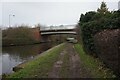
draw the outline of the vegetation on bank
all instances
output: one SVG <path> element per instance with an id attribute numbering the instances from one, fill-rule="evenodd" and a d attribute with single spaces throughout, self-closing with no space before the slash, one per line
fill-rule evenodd
<path id="1" fill-rule="evenodd" d="M 87 71 L 90 71 L 94 78 L 114 78 L 117 76 L 113 75 L 113 72 L 107 68 L 105 68 L 103 63 L 98 59 L 95 59 L 95 58 L 91 56 L 86 54 L 83 49 L 81 45 L 79 44 L 75 44 L 74 47 L 75 45 L 75 49 L 78 53 L 82 62 L 83 62 L 83 66 L 87 69 L 89 70 Z"/>
<path id="2" fill-rule="evenodd" d="M 119 74 L 120 74 L 119 66 L 114 66 L 116 65 L 120 65 L 118 61 L 119 61 L 119 56 L 115 56 L 118 55 L 119 55 L 118 48 L 119 50 L 119 44 L 118 46 L 119 41 L 120 37 L 119 39 L 120 22 L 120 10 L 114 11 L 108 11 L 108 9 L 106 3 L 103 1 L 101 4 L 100 8 L 97 9 L 97 11 L 91 11 L 84 13 L 86 14 L 81 14 L 81 16 L 78 24 L 81 31 L 80 34 L 81 32 L 82 43 L 84 48 L 83 48 L 85 52 L 93 56 L 97 57 L 110 68 L 113 70 L 116 75 L 120 76 Z M 100 34 L 98 35 L 96 35 L 100 37 L 97 37 L 95 39 L 96 34 Z M 99 36 L 103 35 L 102 36 L 102 37 Z M 112 34 L 114 35 L 109 35 Z M 110 45 L 113 44 L 115 45 Z M 101 33 L 102 31 L 102 35 Z M 115 34 L 116 33 L 118 34 Z"/>
<path id="3" fill-rule="evenodd" d="M 16 45 L 21 45 L 30 44 L 39 43 L 40 42 L 39 29 L 37 31 L 37 28 L 29 28 L 29 26 L 24 26 L 26 25 L 22 26 L 16 27 L 11 27 L 2 31 L 2 44 L 3 46 Z"/>
<path id="4" fill-rule="evenodd" d="M 119 34 L 120 36 L 120 29 L 116 29 L 112 30 L 105 30 L 100 32 L 96 34 L 95 34 L 94 38 L 94 42 L 97 54 L 100 60 L 102 60 L 106 65 L 108 67 L 113 70 L 116 75 L 120 76 L 119 73 L 120 75 L 120 66 L 119 68 L 120 62 L 119 64 L 120 59 L 118 55 L 119 55 L 119 50 L 118 52 L 119 48 L 119 44 L 118 46 L 120 38 Z"/>
<path id="5" fill-rule="evenodd" d="M 112 12 L 108 11 L 108 10 L 107 6 L 105 2 L 102 2 L 101 7 L 100 5 L 100 9 L 99 7 L 96 13 L 96 11 L 90 11 L 85 13 L 87 14 L 81 14 L 81 15 L 78 25 L 80 26 L 82 39 L 83 41 L 84 47 L 86 51 L 87 52 L 94 55 L 97 55 L 95 54 L 96 52 L 96 51 L 93 38 L 95 34 L 100 32 L 106 29 L 120 29 L 120 10 L 116 11 L 110 11 Z"/>
<path id="6" fill-rule="evenodd" d="M 33 60 L 24 64 L 23 68 L 24 66 L 24 68 L 19 71 L 12 74 L 7 77 L 7 78 L 11 78 L 13 80 L 17 78 L 21 78 L 19 79 L 24 78 L 47 78 L 48 74 L 48 73 L 52 68 L 55 61 L 57 61 L 58 58 L 62 49 L 63 49 L 65 44 L 63 44 L 65 43 L 61 44 L 55 47 L 50 49 L 47 51 L 43 53 L 38 56 Z"/>

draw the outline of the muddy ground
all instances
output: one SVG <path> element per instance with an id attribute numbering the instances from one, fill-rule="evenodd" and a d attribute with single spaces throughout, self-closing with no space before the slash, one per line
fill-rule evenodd
<path id="1" fill-rule="evenodd" d="M 51 71 L 48 73 L 48 77 L 51 78 L 88 78 L 92 77 L 92 76 L 88 70 L 86 70 L 82 63 L 82 62 L 77 52 L 75 51 L 74 46 L 72 43 L 67 43 L 64 49 L 60 54 L 58 61 L 55 62 L 53 67 Z"/>

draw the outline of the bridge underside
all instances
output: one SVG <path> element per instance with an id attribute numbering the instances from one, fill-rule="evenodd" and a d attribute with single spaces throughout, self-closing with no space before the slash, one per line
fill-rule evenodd
<path id="1" fill-rule="evenodd" d="M 77 32 L 73 29 L 61 29 L 59 30 L 48 30 L 40 31 L 41 37 L 42 42 L 53 41 L 66 41 L 66 38 L 71 37 L 72 37 L 76 38 Z"/>
<path id="2" fill-rule="evenodd" d="M 51 35 L 64 34 L 72 34 L 76 35 L 78 33 L 74 32 L 44 32 L 46 33 L 41 33 L 41 35 Z"/>
<path id="3" fill-rule="evenodd" d="M 70 34 L 66 33 L 61 33 L 63 34 L 59 33 L 55 34 L 56 33 L 52 34 L 45 34 L 41 35 L 41 41 L 43 42 L 47 42 L 51 41 L 55 42 L 53 41 L 57 42 L 55 41 L 62 42 L 67 41 L 65 40 L 69 37 L 73 37 L 76 38 L 76 34 L 74 34 L 68 33 Z"/>

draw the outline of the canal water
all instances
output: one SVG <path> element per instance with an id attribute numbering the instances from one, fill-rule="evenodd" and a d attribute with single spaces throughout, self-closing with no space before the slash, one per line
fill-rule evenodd
<path id="1" fill-rule="evenodd" d="M 2 74 L 9 74 L 13 72 L 13 67 L 17 66 L 18 64 L 22 63 L 27 60 L 29 60 L 33 58 L 37 55 L 40 54 L 45 51 L 54 46 L 58 44 L 59 43 L 53 43 L 55 44 L 51 43 L 40 43 L 42 44 L 30 45 L 22 46 L 18 46 L 4 47 L 2 49 L 2 55 L 1 54 L 0 57 L 2 56 L 2 70 Z"/>

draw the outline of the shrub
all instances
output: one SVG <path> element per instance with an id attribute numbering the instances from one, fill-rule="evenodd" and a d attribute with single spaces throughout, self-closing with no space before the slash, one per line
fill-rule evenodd
<path id="1" fill-rule="evenodd" d="M 79 23 L 79 25 L 81 29 L 82 33 L 82 38 L 85 50 L 91 53 L 91 54 L 95 53 L 95 49 L 93 39 L 94 35 L 99 32 L 104 30 L 105 29 L 116 29 L 120 28 L 119 26 L 120 24 L 119 19 L 120 21 L 120 11 L 114 11 L 114 12 L 103 14 L 99 13 L 95 12 L 97 13 L 94 12 L 94 14 L 91 14 L 91 12 L 87 12 L 84 16 L 82 13 Z M 90 19 L 87 17 L 85 16 L 88 16 L 89 14 L 89 18 L 91 15 L 91 19 Z M 84 21 L 87 20 L 89 21 Z"/>
<path id="2" fill-rule="evenodd" d="M 3 33 L 2 38 L 2 42 L 3 46 L 12 45 L 18 45 L 29 44 L 38 43 L 39 41 L 40 40 L 36 40 L 34 36 L 36 35 L 34 35 L 35 31 L 34 33 L 35 30 L 31 28 L 27 27 L 20 26 L 20 27 L 9 28 L 5 30 L 2 31 L 2 35 Z"/>

